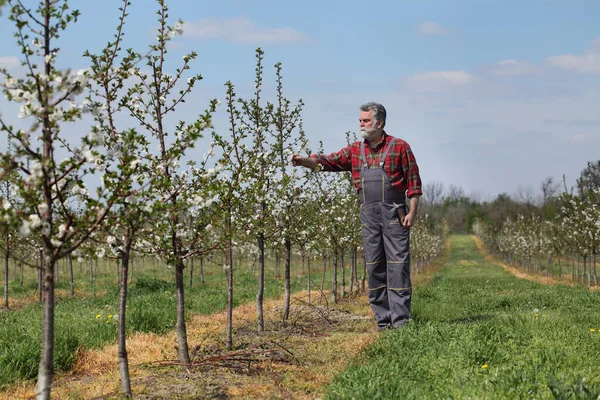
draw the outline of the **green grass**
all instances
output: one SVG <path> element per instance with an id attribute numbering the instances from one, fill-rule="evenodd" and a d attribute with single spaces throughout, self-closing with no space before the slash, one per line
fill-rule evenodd
<path id="1" fill-rule="evenodd" d="M 97 282 L 98 290 L 106 294 L 95 296 L 89 291 L 84 297 L 66 298 L 57 301 L 55 311 L 55 370 L 68 370 L 73 364 L 75 351 L 79 348 L 94 349 L 117 341 L 117 322 L 119 287 L 112 282 L 115 274 L 111 274 L 112 279 L 100 276 Z M 36 378 L 41 349 L 42 307 L 35 303 L 20 310 L 0 312 L 0 388 L 18 381 Z M 127 313 L 128 331 L 164 333 L 173 329 L 176 321 L 176 303 L 174 281 L 163 274 L 164 280 L 159 273 L 156 280 L 153 271 L 139 271 L 135 280 L 129 285 Z M 227 301 L 226 278 L 222 268 L 211 267 L 205 276 L 206 284 L 202 285 L 197 281 L 189 289 L 189 275 L 186 279 L 186 307 L 188 317 L 194 313 L 209 314 L 225 310 Z M 234 274 L 234 304 L 238 305 L 255 299 L 257 287 L 256 278 L 247 268 L 239 268 Z M 273 279 L 273 272 L 268 271 L 265 281 L 265 297 L 272 298 L 282 294 L 283 279 Z M 301 267 L 295 266 L 292 275 L 292 291 L 304 290 L 307 279 L 301 275 Z M 313 272 L 312 279 L 315 290 L 320 281 L 320 274 Z M 35 283 L 29 281 L 22 293 L 36 289 Z M 69 288 L 68 281 L 62 281 L 60 287 Z M 315 264 L 314 269 L 322 266 Z"/>
<path id="2" fill-rule="evenodd" d="M 600 389 L 600 292 L 591 292 L 582 287 L 544 286 L 514 277 L 499 266 L 484 260 L 470 236 L 454 236 L 452 240 L 452 250 L 447 266 L 427 285 L 415 290 L 413 305 L 414 320 L 404 328 L 385 332 L 377 342 L 366 350 L 328 386 L 328 397 L 334 399 L 483 399 L 598 398 Z"/>

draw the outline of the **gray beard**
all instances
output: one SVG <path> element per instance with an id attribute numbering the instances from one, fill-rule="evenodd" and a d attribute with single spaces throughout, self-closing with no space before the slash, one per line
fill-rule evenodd
<path id="1" fill-rule="evenodd" d="M 363 138 L 367 140 L 372 140 L 374 137 L 376 133 L 376 128 L 373 128 L 369 130 L 362 128 L 361 129 L 360 133 Z"/>

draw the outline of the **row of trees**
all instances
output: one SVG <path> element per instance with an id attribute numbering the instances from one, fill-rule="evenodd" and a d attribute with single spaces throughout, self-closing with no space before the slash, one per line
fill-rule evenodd
<path id="1" fill-rule="evenodd" d="M 588 164 L 579 177 L 576 190 L 566 191 L 549 200 L 552 204 L 553 213 L 544 212 L 543 207 L 526 214 L 520 214 L 515 217 L 509 217 L 498 223 L 488 218 L 480 218 L 473 226 L 474 233 L 482 239 L 490 250 L 499 256 L 506 262 L 532 271 L 543 272 L 547 275 L 555 274 L 563 276 L 563 266 L 570 267 L 570 280 L 579 280 L 582 284 L 598 285 L 597 269 L 597 256 L 600 246 L 600 162 Z"/>
<path id="2" fill-rule="evenodd" d="M 43 399 L 50 398 L 53 364 L 56 264 L 63 259 L 93 259 L 104 256 L 119 261 L 120 278 L 118 353 L 123 394 L 131 396 L 125 335 L 129 270 L 132 257 L 158 257 L 174 270 L 177 301 L 177 330 L 179 361 L 185 365 L 190 363 L 185 318 L 184 268 L 189 260 L 222 251 L 228 283 L 227 347 L 233 346 L 232 317 L 236 265 L 233 250 L 246 248 L 259 259 L 256 303 L 258 332 L 264 330 L 263 310 L 265 246 L 283 248 L 285 288 L 283 322 L 288 321 L 290 306 L 290 263 L 293 246 L 308 258 L 333 257 L 333 295 L 336 302 L 338 266 L 345 254 L 352 254 L 351 289 L 358 289 L 357 268 L 360 251 L 360 231 L 355 191 L 347 174 L 313 174 L 288 168 L 290 154 L 308 153 L 301 117 L 303 102 L 293 103 L 284 96 L 281 64 L 275 65 L 277 87 L 273 102 L 263 100 L 263 51 L 256 50 L 255 94 L 249 99 L 237 98 L 234 83 L 226 82 L 225 105 L 229 120 L 229 133 L 218 133 L 213 128 L 212 119 L 221 101 L 212 99 L 196 117 L 173 124 L 169 123 L 176 110 L 187 99 L 202 76 L 190 72 L 197 53 L 186 54 L 174 72 L 167 71 L 168 42 L 182 31 L 182 21 L 170 25 L 166 2 L 158 0 L 157 42 L 144 51 L 123 48 L 130 2 L 123 0 L 114 38 L 101 50 L 85 52 L 90 68 L 78 71 L 58 69 L 60 36 L 79 18 L 79 11 L 70 9 L 67 0 L 41 0 L 36 8 L 28 8 L 19 0 L 8 0 L 9 19 L 16 27 L 15 39 L 23 55 L 22 74 L 14 77 L 9 70 L 0 70 L 5 79 L 0 84 L 7 100 L 19 104 L 20 129 L 9 118 L 0 115 L 0 129 L 7 134 L 7 150 L 0 154 L 2 249 L 5 256 L 5 303 L 8 307 L 8 258 L 38 270 L 44 311 L 42 353 L 38 374 L 37 396 Z M 413 250 L 419 270 L 440 251 L 442 231 L 426 220 L 413 231 Z M 195 156 L 195 147 L 208 132 L 212 140 L 202 160 Z"/>

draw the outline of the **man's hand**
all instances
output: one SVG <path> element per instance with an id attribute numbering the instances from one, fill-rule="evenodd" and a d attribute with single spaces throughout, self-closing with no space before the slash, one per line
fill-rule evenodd
<path id="1" fill-rule="evenodd" d="M 412 227 L 414 222 L 415 217 L 415 213 L 411 212 L 409 212 L 402 220 L 401 222 L 403 227 L 406 229 L 408 229 Z"/>
<path id="2" fill-rule="evenodd" d="M 292 155 L 291 160 L 291 161 L 292 166 L 301 166 L 312 169 L 313 170 L 317 167 L 318 163 L 315 158 L 307 157 L 303 157 L 299 155 Z"/>
<path id="3" fill-rule="evenodd" d="M 291 158 L 291 162 L 292 166 L 296 167 L 296 166 L 300 165 L 301 160 L 302 162 L 303 157 L 299 155 L 294 154 Z"/>
<path id="4" fill-rule="evenodd" d="M 403 227 L 407 229 L 413 226 L 415 218 L 417 213 L 420 195 L 415 195 L 410 198 L 409 203 L 409 213 L 402 219 L 401 223 Z"/>

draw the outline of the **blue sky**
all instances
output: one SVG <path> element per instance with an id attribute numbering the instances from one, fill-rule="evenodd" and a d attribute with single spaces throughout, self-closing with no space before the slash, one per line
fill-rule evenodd
<path id="1" fill-rule="evenodd" d="M 434 181 L 462 187 L 465 192 L 486 200 L 502 192 L 511 194 L 529 187 L 537 195 L 541 181 L 549 175 L 560 181 L 565 173 L 570 185 L 588 162 L 600 158 L 600 1 L 423 0 L 419 1 L 382 0 L 374 3 L 350 0 L 306 1 L 244 0 L 195 1 L 171 0 L 170 18 L 185 20 L 185 34 L 174 41 L 170 54 L 176 61 L 193 49 L 200 54 L 194 68 L 206 78 L 177 118 L 189 120 L 194 109 L 203 110 L 211 97 L 224 98 L 224 82 L 232 80 L 240 96 L 248 96 L 253 89 L 254 51 L 259 45 L 265 52 L 265 93 L 273 93 L 274 63 L 283 62 L 285 95 L 292 100 L 302 98 L 306 105 L 303 115 L 305 128 L 314 148 L 321 139 L 328 153 L 343 147 L 345 131 L 357 131 L 358 106 L 366 101 L 381 101 L 388 110 L 387 132 L 409 141 L 418 160 L 424 184 Z M 84 49 L 97 50 L 112 36 L 120 3 L 114 0 L 72 1 L 83 16 L 61 39 L 63 66 L 85 68 Z M 132 3 L 127 28 L 127 45 L 141 50 L 155 39 L 156 4 L 147 0 Z M 12 29 L 5 13 L 0 19 L 0 64 L 13 69 L 18 52 L 11 39 Z M 225 130 L 225 107 L 221 107 L 215 118 L 215 129 Z M 10 110 L 1 99 L 2 110 Z"/>

